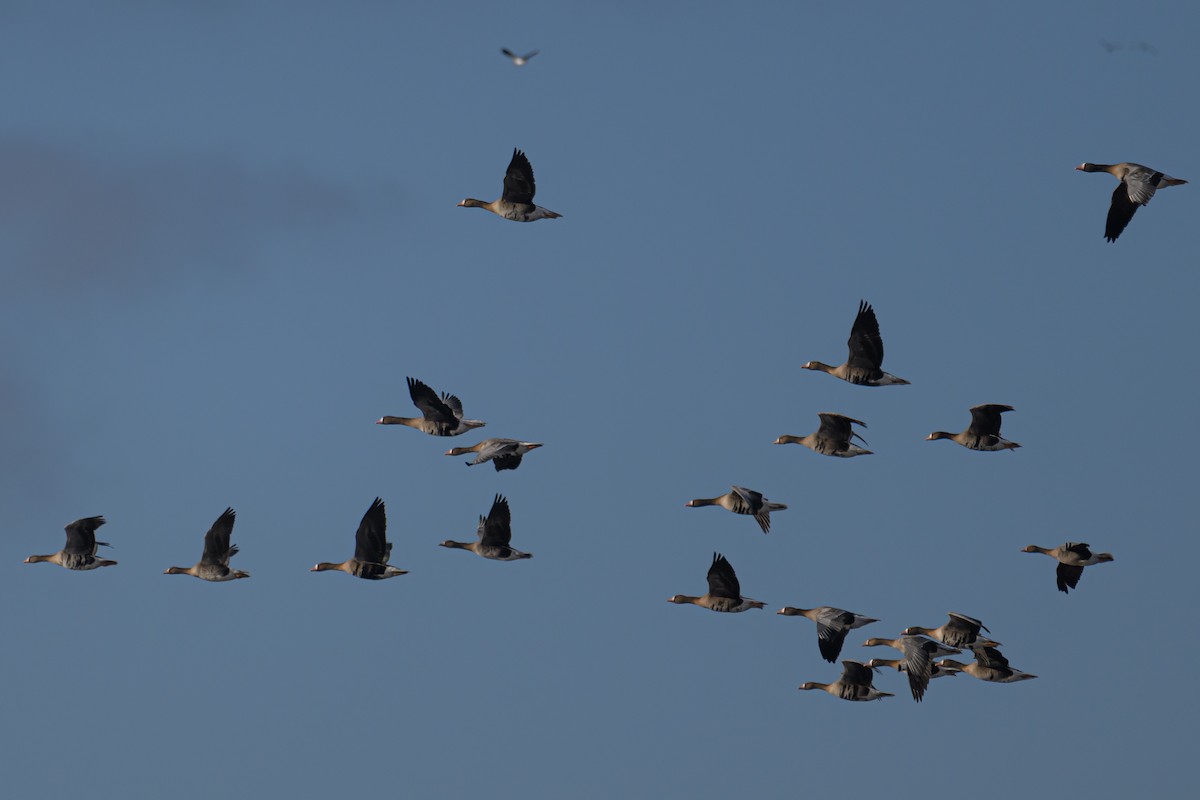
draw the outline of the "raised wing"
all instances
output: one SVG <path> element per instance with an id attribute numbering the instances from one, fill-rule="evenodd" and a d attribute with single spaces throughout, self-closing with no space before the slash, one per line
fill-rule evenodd
<path id="1" fill-rule="evenodd" d="M 356 545 L 354 557 L 356 560 L 379 564 L 386 564 L 390 553 L 390 547 L 386 540 L 386 514 L 384 501 L 377 497 L 363 517 L 356 534 Z"/>
<path id="2" fill-rule="evenodd" d="M 230 540 L 236 517 L 235 511 L 231 508 L 227 508 L 217 519 L 206 534 L 203 553 L 200 563 L 207 564 L 228 566 L 230 557 L 237 553 L 237 547 L 230 547 Z"/>
<path id="3" fill-rule="evenodd" d="M 95 516 L 81 519 L 74 521 L 65 527 L 66 541 L 64 552 L 68 554 L 79 554 L 94 555 L 97 547 L 94 531 L 107 522 L 103 516 Z"/>
<path id="4" fill-rule="evenodd" d="M 511 519 L 510 508 L 507 500 L 504 496 L 497 494 L 487 517 L 482 519 L 477 533 L 481 544 L 486 545 L 508 546 L 511 540 Z"/>
<path id="5" fill-rule="evenodd" d="M 457 425 L 457 419 L 451 407 L 431 388 L 422 382 L 410 377 L 407 380 L 411 400 L 420 411 L 425 419 L 432 422 L 453 427 Z"/>
<path id="6" fill-rule="evenodd" d="M 723 555 L 714 552 L 713 562 L 707 574 L 708 594 L 713 597 L 722 597 L 732 599 L 741 599 L 740 585 L 733 568 Z"/>
<path id="7" fill-rule="evenodd" d="M 860 300 L 860 306 L 848 341 L 849 355 L 847 364 L 854 368 L 870 370 L 873 378 L 878 378 L 878 373 L 883 362 L 884 350 L 877 319 L 872 306 L 866 300 Z"/>
<path id="8" fill-rule="evenodd" d="M 532 166 L 523 152 L 515 148 L 513 156 L 508 167 L 503 183 L 504 187 L 501 200 L 507 202 L 532 205 L 535 192 L 535 181 Z"/>
<path id="9" fill-rule="evenodd" d="M 1001 413 L 1014 410 L 1012 406 L 996 404 L 985 404 L 976 406 L 970 409 L 972 420 L 968 429 L 970 433 L 982 439 L 998 439 L 1001 426 Z"/>

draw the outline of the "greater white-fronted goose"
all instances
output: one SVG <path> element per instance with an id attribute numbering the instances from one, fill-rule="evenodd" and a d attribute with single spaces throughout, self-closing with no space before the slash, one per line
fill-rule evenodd
<path id="1" fill-rule="evenodd" d="M 460 542 L 449 540 L 442 542 L 440 546 L 450 548 L 468 550 L 482 557 L 494 560 L 509 561 L 531 558 L 532 554 L 519 551 L 509 546 L 512 537 L 510 508 L 506 498 L 497 494 L 487 517 L 480 516 L 477 531 L 477 542 Z"/>
<path id="2" fill-rule="evenodd" d="M 784 607 L 776 614 L 788 616 L 802 616 L 815 622 L 817 626 L 819 650 L 823 658 L 830 663 L 836 663 L 841 651 L 846 637 L 849 631 L 879 621 L 874 619 L 838 608 L 825 606 L 809 609 L 790 607 Z"/>
<path id="3" fill-rule="evenodd" d="M 982 404 L 970 408 L 972 420 L 967 429 L 960 433 L 952 433 L 941 431 L 932 432 L 925 440 L 949 439 L 969 449 L 981 451 L 993 451 L 1012 450 L 1022 445 L 1000 437 L 1001 413 L 1015 410 L 1012 406 L 997 404 Z"/>
<path id="4" fill-rule="evenodd" d="M 888 646 L 898 650 L 904 655 L 903 670 L 907 675 L 911 692 L 915 701 L 920 702 L 928 686 L 932 671 L 932 659 L 944 655 L 952 655 L 962 652 L 957 649 L 948 647 L 922 636 L 902 635 L 897 639 L 870 638 L 862 646 Z"/>
<path id="5" fill-rule="evenodd" d="M 718 497 L 709 499 L 700 498 L 689 501 L 684 507 L 720 506 L 736 514 L 753 516 L 765 534 L 770 532 L 770 512 L 775 511 L 786 510 L 788 505 L 768 501 L 761 493 L 744 487 L 731 486 L 732 491 Z"/>
<path id="6" fill-rule="evenodd" d="M 363 517 L 356 534 L 356 545 L 354 557 L 340 563 L 321 562 L 315 565 L 310 572 L 338 570 L 359 578 L 370 580 L 380 580 L 406 574 L 408 570 L 403 570 L 388 564 L 393 546 L 386 540 L 386 514 L 384 501 L 377 497 Z"/>
<path id="7" fill-rule="evenodd" d="M 1056 559 L 1059 563 L 1056 570 L 1057 586 L 1062 593 L 1069 593 L 1069 589 L 1075 589 L 1082 575 L 1084 567 L 1113 561 L 1114 557 L 1108 553 L 1093 554 L 1088 543 L 1067 542 L 1058 547 L 1048 549 L 1033 545 L 1023 548 L 1022 552 L 1044 554 Z"/>
<path id="8" fill-rule="evenodd" d="M 503 182 L 503 191 L 500 199 L 489 202 L 471 198 L 464 199 L 458 206 L 483 208 L 508 220 L 522 222 L 530 222 L 542 219 L 556 219 L 562 215 L 534 204 L 533 199 L 536 191 L 533 171 L 530 163 L 522 151 L 515 149 Z"/>
<path id="9" fill-rule="evenodd" d="M 538 50 L 531 51 L 523 55 L 519 55 L 506 48 L 501 48 L 501 52 L 510 59 L 515 66 L 524 66 L 532 58 L 538 54 Z"/>
<path id="10" fill-rule="evenodd" d="M 912 626 L 902 631 L 902 635 L 907 636 L 927 635 L 950 647 L 959 648 L 967 647 L 980 640 L 979 634 L 981 629 L 990 632 L 979 620 L 954 612 L 948 612 L 949 621 L 938 628 L 930 629 L 918 626 Z"/>
<path id="11" fill-rule="evenodd" d="M 810 361 L 802 365 L 804 369 L 822 371 L 853 384 L 872 386 L 905 385 L 908 381 L 882 371 L 884 350 L 878 322 L 872 305 L 862 300 L 848 341 L 849 353 L 847 362 L 835 368 L 820 361 Z"/>
<path id="12" fill-rule="evenodd" d="M 966 664 L 950 659 L 938 662 L 938 667 L 956 669 L 986 682 L 1011 683 L 1036 678 L 1036 675 L 1026 673 L 1011 667 L 1006 657 L 993 647 L 982 647 L 976 646 L 971 648 L 975 656 L 975 662 Z"/>
<path id="13" fill-rule="evenodd" d="M 892 668 L 900 672 L 906 672 L 904 659 L 871 659 L 866 664 L 873 669 L 884 667 Z M 934 679 L 954 675 L 961 670 L 947 666 L 943 666 L 937 662 L 931 665 L 930 679 Z"/>
<path id="14" fill-rule="evenodd" d="M 866 427 L 866 423 L 844 415 L 830 412 L 819 412 L 820 425 L 817 431 L 805 436 L 782 435 L 772 443 L 777 444 L 795 443 L 809 448 L 815 452 L 823 455 L 846 458 L 874 453 L 852 443 L 851 438 L 857 438 L 865 444 L 865 440 L 856 432 L 852 430 L 852 423 Z"/>
<path id="15" fill-rule="evenodd" d="M 826 684 L 815 682 L 807 682 L 798 687 L 801 690 L 822 690 L 841 699 L 851 701 L 870 701 L 895 696 L 892 694 L 878 690 L 873 687 L 873 669 L 867 664 L 852 660 L 842 660 L 843 672 L 840 678 L 832 684 Z"/>
<path id="16" fill-rule="evenodd" d="M 167 569 L 164 574 L 186 574 L 206 581 L 220 582 L 250 577 L 250 573 L 229 568 L 229 560 L 239 552 L 239 547 L 229 544 L 236 514 L 232 508 L 227 508 L 217 519 L 206 534 L 202 557 L 196 565 L 186 568 L 173 566 Z"/>
<path id="17" fill-rule="evenodd" d="M 434 436 L 456 436 L 473 429 L 485 426 L 486 422 L 463 418 L 463 407 L 458 397 L 444 392 L 440 396 L 432 389 L 421 381 L 409 377 L 407 380 L 410 396 L 415 406 L 421 411 L 423 416 L 419 418 L 409 418 L 393 416 L 384 416 L 378 420 L 377 424 L 408 426 Z"/>
<path id="18" fill-rule="evenodd" d="M 1152 168 L 1130 162 L 1124 162 L 1115 165 L 1084 163 L 1075 168 L 1087 172 L 1107 172 L 1121 181 L 1113 193 L 1110 208 L 1107 216 L 1104 236 L 1108 242 L 1114 243 L 1132 219 L 1139 206 L 1147 205 L 1157 189 L 1186 184 L 1186 180 L 1173 178 Z"/>
<path id="19" fill-rule="evenodd" d="M 496 471 L 517 469 L 521 463 L 523 455 L 533 449 L 543 446 L 542 443 L 526 442 L 504 438 L 488 438 L 470 447 L 454 447 L 443 455 L 456 456 L 474 453 L 476 458 L 466 463 L 467 467 L 492 461 Z"/>
<path id="20" fill-rule="evenodd" d="M 752 609 L 762 609 L 765 603 L 747 598 L 741 596 L 740 584 L 732 567 L 725 557 L 718 553 L 714 553 L 712 564 L 707 572 L 708 593 L 698 597 L 679 594 L 669 598 L 669 602 L 680 604 L 693 604 L 717 612 L 737 613 Z"/>
<path id="21" fill-rule="evenodd" d="M 103 567 L 117 565 L 116 561 L 95 557 L 99 545 L 111 547 L 107 542 L 98 542 L 95 538 L 95 530 L 106 523 L 104 516 L 95 516 L 76 520 L 65 527 L 66 535 L 66 543 L 63 549 L 55 553 L 47 555 L 30 555 L 23 563 L 32 563 L 49 562 L 71 570 L 85 571 Z"/>

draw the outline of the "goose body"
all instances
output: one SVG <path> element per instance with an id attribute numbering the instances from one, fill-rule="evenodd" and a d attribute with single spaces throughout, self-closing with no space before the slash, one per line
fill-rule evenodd
<path id="1" fill-rule="evenodd" d="M 961 648 L 970 646 L 979 640 L 980 630 L 989 631 L 979 620 L 954 612 L 948 612 L 949 621 L 938 628 L 930 629 L 917 626 L 912 626 L 902 631 L 902 635 L 907 636 L 925 635 L 933 638 L 952 648 Z"/>
<path id="2" fill-rule="evenodd" d="M 685 507 L 719 506 L 736 514 L 753 516 L 765 535 L 770 532 L 770 512 L 787 510 L 787 505 L 768 501 L 761 493 L 744 487 L 731 486 L 732 491 L 715 498 L 701 498 L 692 500 L 685 504 Z"/>
<path id="3" fill-rule="evenodd" d="M 882 667 L 886 667 L 894 669 L 900 672 L 906 672 L 905 662 L 901 659 L 872 659 L 866 664 L 873 669 Z M 930 676 L 931 680 L 941 677 L 954 676 L 960 669 L 950 667 L 943 662 L 937 662 L 931 665 Z"/>
<path id="4" fill-rule="evenodd" d="M 1113 193 L 1107 217 L 1104 236 L 1108 242 L 1114 243 L 1130 222 L 1138 208 L 1148 204 L 1157 189 L 1186 184 L 1186 180 L 1173 178 L 1155 169 L 1131 162 L 1125 162 L 1113 165 L 1086 163 L 1077 166 L 1077 170 L 1088 172 L 1106 172 L 1117 178 L 1119 183 Z"/>
<path id="5" fill-rule="evenodd" d="M 473 429 L 485 426 L 485 421 L 465 419 L 462 404 L 458 397 L 443 392 L 440 397 L 435 391 L 421 381 L 408 377 L 407 381 L 411 400 L 422 413 L 422 418 L 409 418 L 394 416 L 384 416 L 378 420 L 376 424 L 395 425 L 402 425 L 413 428 L 434 436 L 456 436 Z"/>
<path id="6" fill-rule="evenodd" d="M 1037 676 L 1012 668 L 1007 659 L 994 647 L 976 647 L 971 648 L 975 656 L 975 662 L 966 664 L 950 659 L 938 662 L 937 666 L 961 671 L 983 681 L 1001 683 L 1011 683 L 1036 678 Z"/>
<path id="7" fill-rule="evenodd" d="M 820 425 L 817 431 L 805 436 L 782 435 L 772 443 L 777 444 L 795 443 L 807 447 L 817 453 L 829 456 L 847 458 L 874 453 L 851 442 L 852 438 L 857 438 L 867 444 L 859 434 L 852 429 L 852 423 L 866 427 L 866 423 L 844 415 L 830 412 L 819 412 Z"/>
<path id="8" fill-rule="evenodd" d="M 482 208 L 508 220 L 522 222 L 530 222 L 542 219 L 556 219 L 562 215 L 532 203 L 536 189 L 532 166 L 523 152 L 515 148 L 504 178 L 502 195 L 500 199 L 488 202 L 472 198 L 463 199 L 457 206 Z"/>
<path id="9" fill-rule="evenodd" d="M 960 653 L 958 649 L 946 647 L 923 636 L 903 635 L 896 639 L 870 638 L 862 646 L 888 646 L 898 650 L 904 655 L 902 662 L 902 671 L 906 673 L 913 698 L 918 702 L 922 700 L 932 674 L 933 658 L 945 655 L 954 655 Z"/>
<path id="10" fill-rule="evenodd" d="M 986 451 L 1012 450 L 1022 445 L 1000 437 L 1001 414 L 1014 410 L 1013 406 L 996 404 L 985 404 L 972 407 L 970 411 L 972 419 L 967 429 L 959 433 L 951 433 L 937 430 L 926 437 L 927 441 L 942 439 L 949 439 L 971 450 Z"/>
<path id="11" fill-rule="evenodd" d="M 753 609 L 762 609 L 765 603 L 747 598 L 741 596 L 740 583 L 732 567 L 724 556 L 714 552 L 713 561 L 707 573 L 708 592 L 702 596 L 674 595 L 667 601 L 678 604 L 693 604 L 716 612 L 737 613 Z"/>
<path id="12" fill-rule="evenodd" d="M 824 606 L 810 609 L 791 607 L 784 607 L 776 614 L 787 616 L 802 616 L 815 622 L 817 627 L 819 649 L 823 658 L 830 663 L 836 663 L 840 654 L 846 637 L 849 631 L 878 621 L 878 620 L 834 607 Z"/>
<path id="13" fill-rule="evenodd" d="M 1114 557 L 1108 553 L 1093 553 L 1087 543 L 1068 542 L 1058 547 L 1048 549 L 1033 545 L 1026 546 L 1021 552 L 1046 554 L 1059 562 L 1056 570 L 1057 588 L 1064 593 L 1069 593 L 1069 589 L 1075 589 L 1082 575 L 1084 567 L 1113 561 Z"/>
<path id="14" fill-rule="evenodd" d="M 542 443 L 526 442 L 504 438 L 488 438 L 470 447 L 454 447 L 443 455 L 456 456 L 474 453 L 476 457 L 471 461 L 465 463 L 469 466 L 476 465 L 492 461 L 496 471 L 517 469 L 520 465 L 524 454 L 536 448 L 543 446 Z"/>
<path id="15" fill-rule="evenodd" d="M 206 534 L 201 560 L 194 566 L 186 568 L 173 566 L 167 569 L 164 574 L 185 574 L 211 582 L 220 582 L 251 577 L 248 572 L 229 568 L 229 560 L 239 552 L 239 547 L 230 544 L 231 533 L 234 526 L 236 514 L 232 508 L 227 508 L 218 518 Z"/>
<path id="16" fill-rule="evenodd" d="M 873 688 L 873 669 L 867 664 L 852 660 L 842 660 L 843 672 L 838 680 L 830 684 L 807 682 L 797 688 L 804 690 L 822 690 L 841 699 L 851 701 L 870 701 L 895 696 Z"/>
<path id="17" fill-rule="evenodd" d="M 876 315 L 871 304 L 863 300 L 860 304 L 848 342 L 849 354 L 845 364 L 834 367 L 819 361 L 810 361 L 802 365 L 804 369 L 822 371 L 847 382 L 859 385 L 872 386 L 906 385 L 909 381 L 882 371 L 884 349 Z"/>
<path id="18" fill-rule="evenodd" d="M 333 570 L 341 571 L 358 578 L 370 580 L 381 580 L 406 574 L 408 570 L 403 570 L 388 564 L 392 548 L 386 537 L 386 511 L 384 501 L 377 497 L 364 515 L 356 534 L 356 546 L 354 556 L 341 563 L 321 562 L 315 565 L 310 571 L 315 572 Z"/>
<path id="19" fill-rule="evenodd" d="M 455 549 L 465 549 L 489 560 L 510 561 L 531 558 L 532 554 L 519 551 L 509 545 L 512 537 L 510 508 L 506 498 L 497 494 L 487 517 L 480 516 L 477 531 L 477 540 L 473 542 L 460 542 L 449 540 L 442 542 L 440 546 Z"/>
<path id="20" fill-rule="evenodd" d="M 47 555 L 30 555 L 23 563 L 52 563 L 73 571 L 86 571 L 108 566 L 117 565 L 116 561 L 96 557 L 98 546 L 112 547 L 108 543 L 95 540 L 95 531 L 107 522 L 103 516 L 95 516 L 76 520 L 65 527 L 66 541 L 64 548 L 55 553 Z"/>

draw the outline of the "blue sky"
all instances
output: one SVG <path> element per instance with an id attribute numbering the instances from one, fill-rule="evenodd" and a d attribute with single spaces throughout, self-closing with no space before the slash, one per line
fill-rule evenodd
<path id="1" fill-rule="evenodd" d="M 1195 185 L 1162 191 L 1112 246 L 1101 237 L 1113 178 L 1072 171 L 1077 163 L 1135 161 L 1197 181 L 1196 11 L 1182 4 L 890 5 L 501 4 L 137 3 L 8 3 L 0 14 L 0 276 L 0 385 L 6 534 L 0 542 L 7 695 L 0 731 L 12 796 L 181 797 L 326 797 L 349 789 L 426 797 L 915 796 L 960 777 L 977 797 L 1171 795 L 1190 785 L 1184 736 L 1198 707 L 1187 619 L 1198 603 L 1187 557 L 1195 529 L 1186 424 L 1194 415 Z M 782 605 L 838 605 L 882 620 L 848 637 L 844 658 L 891 657 L 858 643 L 960 612 L 983 619 L 1014 665 L 1041 677 L 1012 687 L 959 678 L 936 682 L 918 706 L 893 672 L 875 680 L 896 699 L 857 705 L 795 688 L 839 673 L 819 658 L 812 623 L 773 614 Z M 382 414 L 408 415 L 406 375 L 459 395 L 486 434 L 546 442 L 515 473 L 465 468 L 442 452 L 481 437 L 448 440 L 371 424 Z M 839 364 L 860 297 L 875 304 L 887 349 L 885 367 L 913 385 L 869 390 L 799 369 L 811 358 Z M 394 563 L 411 574 L 378 585 L 307 568 L 350 556 L 357 522 L 377 494 L 386 500 Z M 521 226 L 454 203 L 496 197 L 513 146 L 526 150 L 538 176 L 538 201 L 564 218 Z M 198 559 L 205 530 L 227 505 L 238 510 L 235 564 L 254 578 L 220 586 L 160 573 Z M 21 559 L 60 548 L 66 522 L 98 513 L 119 567 L 78 574 Z M 724 552 L 764 611 L 724 616 L 664 602 L 674 593 L 700 594 L 713 551 Z M 533 560 L 498 564 L 436 547 L 469 536 L 498 491 L 511 501 L 515 544 Z M 819 410 L 861 418 L 874 456 L 840 461 L 771 441 L 815 430 Z M 982 455 L 923 438 L 934 429 L 960 430 L 977 403 L 1011 403 L 1003 430 L 1022 450 Z M 789 504 L 764 537 L 751 519 L 683 505 L 738 483 Z M 1117 561 L 1088 570 L 1069 598 L 1054 590 L 1054 562 L 1019 549 L 1085 540 Z M 542 51 L 518 70 L 497 51 Z"/>

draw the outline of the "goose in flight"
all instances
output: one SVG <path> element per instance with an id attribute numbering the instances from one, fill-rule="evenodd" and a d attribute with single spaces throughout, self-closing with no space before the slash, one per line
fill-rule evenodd
<path id="1" fill-rule="evenodd" d="M 480 516 L 477 531 L 477 540 L 472 542 L 443 541 L 440 546 L 449 548 L 468 550 L 484 558 L 502 561 L 510 561 L 531 558 L 532 554 L 519 551 L 510 545 L 512 535 L 510 506 L 508 500 L 498 493 L 487 516 Z"/>
<path id="2" fill-rule="evenodd" d="M 95 540 L 95 531 L 107 521 L 102 515 L 75 520 L 65 527 L 66 535 L 66 543 L 63 549 L 55 553 L 47 555 L 30 555 L 23 563 L 37 563 L 46 562 L 55 564 L 71 570 L 85 571 L 103 567 L 117 565 L 116 561 L 96 557 L 98 546 L 112 547 L 108 543 Z"/>
<path id="3" fill-rule="evenodd" d="M 194 566 L 185 568 L 172 566 L 166 570 L 164 574 L 187 574 L 210 582 L 220 582 L 250 577 L 250 573 L 240 570 L 230 569 L 229 564 L 230 559 L 239 552 L 239 547 L 229 544 L 235 521 L 235 511 L 228 507 L 217 519 L 205 536 L 203 553 L 199 562 Z"/>
<path id="4" fill-rule="evenodd" d="M 408 570 L 403 570 L 388 564 L 392 547 L 386 538 L 386 513 L 384 501 L 377 497 L 364 515 L 356 533 L 356 546 L 354 556 L 341 563 L 320 562 L 309 571 L 314 572 L 332 570 L 338 570 L 359 578 L 371 580 L 381 580 L 406 574 Z"/>
<path id="5" fill-rule="evenodd" d="M 741 596 L 740 584 L 733 568 L 724 556 L 714 552 L 712 564 L 707 572 L 708 593 L 697 597 L 680 594 L 672 596 L 668 601 L 677 604 L 693 604 L 716 612 L 737 613 L 752 609 L 762 609 L 765 603 L 747 598 Z"/>
<path id="6" fill-rule="evenodd" d="M 491 202 L 468 198 L 460 202 L 457 206 L 482 208 L 511 221 L 530 222 L 542 219 L 556 219 L 562 215 L 532 203 L 536 190 L 532 166 L 523 152 L 515 148 L 503 182 L 503 190 L 500 199 Z"/>
<path id="7" fill-rule="evenodd" d="M 1118 179 L 1119 183 L 1113 193 L 1107 217 L 1104 236 L 1108 242 L 1114 243 L 1132 219 L 1139 206 L 1147 205 L 1157 189 L 1186 184 L 1187 180 L 1174 178 L 1152 168 L 1130 162 L 1125 162 L 1113 165 L 1086 163 L 1077 166 L 1076 170 L 1088 172 L 1107 172 Z"/>
<path id="8" fill-rule="evenodd" d="M 959 433 L 951 433 L 937 430 L 926 437 L 927 441 L 942 439 L 949 439 L 969 449 L 983 451 L 994 451 L 1011 450 L 1022 446 L 1017 443 L 1000 437 L 1001 414 L 1014 410 L 1013 406 L 997 404 L 982 404 L 970 408 L 972 420 L 967 429 Z"/>
<path id="9" fill-rule="evenodd" d="M 443 392 L 440 397 L 434 390 L 419 380 L 409 377 L 407 380 L 411 401 L 423 413 L 421 418 L 409 418 L 393 416 L 384 416 L 378 420 L 376 424 L 395 425 L 402 425 L 417 429 L 433 436 L 456 436 L 476 428 L 486 426 L 485 422 L 478 420 L 464 419 L 462 403 L 457 396 Z"/>
<path id="10" fill-rule="evenodd" d="M 870 303 L 862 299 L 854 322 L 848 344 L 849 352 L 847 362 L 836 367 L 817 361 L 810 361 L 802 365 L 804 369 L 822 371 L 853 384 L 873 386 L 906 385 L 909 381 L 882 371 L 884 348 L 876 315 Z"/>

